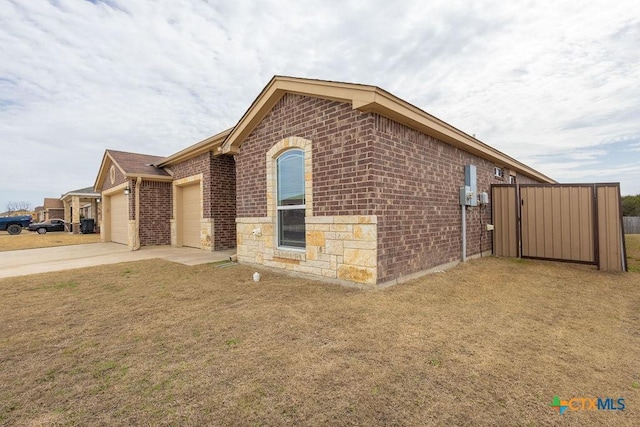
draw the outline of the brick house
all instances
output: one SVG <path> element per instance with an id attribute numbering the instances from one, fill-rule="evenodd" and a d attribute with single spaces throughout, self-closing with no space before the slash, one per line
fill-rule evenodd
<path id="1" fill-rule="evenodd" d="M 215 156 L 209 148 L 211 144 L 218 147 L 228 133 L 224 132 L 196 144 L 169 157 L 165 157 L 111 150 L 105 151 L 95 186 L 96 190 L 101 192 L 103 216 L 101 231 L 101 240 L 126 244 L 133 249 L 140 246 L 157 245 L 188 246 L 206 250 L 220 250 L 234 248 L 236 244 L 235 223 L 235 166 L 232 156 Z"/>
<path id="2" fill-rule="evenodd" d="M 274 77 L 227 136 L 219 152 L 236 158 L 237 253 L 239 261 L 367 285 L 391 284 L 433 268 L 440 268 L 461 260 L 461 208 L 459 202 L 459 187 L 464 184 L 464 165 L 476 165 L 478 191 L 490 192 L 490 184 L 517 181 L 521 183 L 555 182 L 546 176 L 377 87 L 284 77 Z M 472 256 L 491 251 L 491 235 L 479 224 L 491 222 L 490 206 L 467 210 L 467 254 Z M 297 159 L 282 158 L 290 152 L 297 152 Z M 291 179 L 298 180 L 298 186 L 292 191 Z"/>
<path id="3" fill-rule="evenodd" d="M 100 231 L 102 240 L 125 244 L 134 249 L 142 245 L 170 245 L 170 210 L 172 177 L 166 170 L 151 165 L 164 157 L 110 150 L 105 150 L 94 188 L 101 194 L 100 210 L 102 209 Z"/>
<path id="4" fill-rule="evenodd" d="M 44 198 L 42 214 L 42 221 L 46 221 L 52 219 L 64 219 L 64 205 L 62 200 L 57 198 Z"/>
<path id="5" fill-rule="evenodd" d="M 237 261 L 364 286 L 381 286 L 398 282 L 429 270 L 454 264 L 461 259 L 461 211 L 458 188 L 464 184 L 465 164 L 477 167 L 477 192 L 489 192 L 492 183 L 554 183 L 550 178 L 381 89 L 371 86 L 275 76 L 265 87 L 235 127 L 198 143 L 164 159 L 148 162 L 166 173 L 162 182 L 171 187 L 163 202 L 171 211 L 162 227 L 170 227 L 171 245 L 188 245 L 213 250 L 237 246 Z M 491 206 L 466 209 L 468 257 L 491 251 L 491 235 L 484 226 L 491 219 Z M 184 233 L 199 225 L 200 242 L 188 240 Z"/>

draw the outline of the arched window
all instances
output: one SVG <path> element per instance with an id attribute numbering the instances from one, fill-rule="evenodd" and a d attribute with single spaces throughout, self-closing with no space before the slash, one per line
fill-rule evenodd
<path id="1" fill-rule="evenodd" d="M 292 149 L 284 152 L 276 159 L 277 179 L 277 224 L 278 246 L 287 248 L 305 248 L 305 176 L 304 151 L 299 149 Z"/>

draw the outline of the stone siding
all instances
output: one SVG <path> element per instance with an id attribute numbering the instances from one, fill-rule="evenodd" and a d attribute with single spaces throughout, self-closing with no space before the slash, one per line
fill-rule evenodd
<path id="1" fill-rule="evenodd" d="M 319 216 L 321 217 L 306 217 L 306 250 L 302 251 L 281 250 L 276 247 L 275 229 L 272 217 L 253 218 L 247 217 L 237 219 L 238 244 L 238 261 L 242 263 L 258 264 L 273 268 L 278 268 L 293 272 L 313 275 L 371 286 L 377 283 L 376 263 L 377 257 L 377 220 L 375 216 Z"/>

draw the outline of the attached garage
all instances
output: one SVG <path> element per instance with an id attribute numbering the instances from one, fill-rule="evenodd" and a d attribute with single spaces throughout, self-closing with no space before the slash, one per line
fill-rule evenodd
<path id="1" fill-rule="evenodd" d="M 122 194 L 114 194 L 109 197 L 110 208 L 109 217 L 109 221 L 111 233 L 110 240 L 115 243 L 128 244 L 128 203 L 127 195 L 120 193 Z"/>
<path id="2" fill-rule="evenodd" d="M 95 191 L 100 193 L 102 200 L 98 200 L 98 206 L 102 214 L 100 226 L 101 240 L 105 242 L 113 242 L 127 245 L 130 249 L 137 250 L 140 246 L 153 245 L 166 245 L 171 243 L 171 235 L 172 177 L 167 171 L 151 166 L 164 158 L 162 157 L 106 149 L 94 187 Z"/>
<path id="3" fill-rule="evenodd" d="M 196 183 L 182 187 L 179 187 L 182 195 L 181 202 L 180 228 L 183 246 L 195 247 L 200 249 L 202 244 L 200 234 L 202 213 L 201 192 L 200 181 Z"/>

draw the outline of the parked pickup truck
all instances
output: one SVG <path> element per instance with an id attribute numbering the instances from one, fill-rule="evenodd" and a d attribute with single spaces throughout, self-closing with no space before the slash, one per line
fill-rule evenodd
<path id="1" fill-rule="evenodd" d="M 32 221 L 32 217 L 28 215 L 22 215 L 24 216 L 4 217 L 0 217 L 0 231 L 6 231 L 12 235 L 16 235 L 21 233 L 23 228 L 28 227 Z"/>

